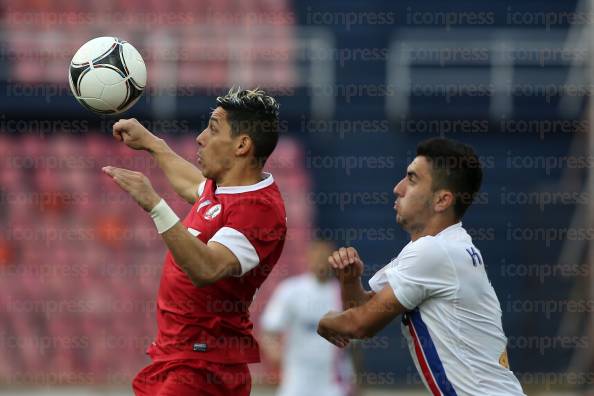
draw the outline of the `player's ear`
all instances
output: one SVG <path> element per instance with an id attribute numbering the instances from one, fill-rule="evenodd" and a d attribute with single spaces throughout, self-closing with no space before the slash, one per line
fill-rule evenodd
<path id="1" fill-rule="evenodd" d="M 237 138 L 236 149 L 236 154 L 241 156 L 242 155 L 246 155 L 250 150 L 253 144 L 252 139 L 246 134 L 242 134 Z"/>
<path id="2" fill-rule="evenodd" d="M 435 192 L 434 197 L 434 210 L 437 212 L 442 212 L 446 211 L 449 207 L 453 207 L 455 200 L 454 194 L 451 191 L 442 189 Z"/>

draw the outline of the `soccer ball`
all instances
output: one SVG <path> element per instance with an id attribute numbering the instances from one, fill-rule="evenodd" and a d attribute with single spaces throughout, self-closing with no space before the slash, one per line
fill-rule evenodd
<path id="1" fill-rule="evenodd" d="M 100 37 L 91 40 L 84 44 L 75 54 L 70 64 L 69 71 L 69 81 L 72 92 L 78 101 L 87 108 L 95 112 L 103 114 L 115 114 L 123 112 L 135 104 L 142 94 L 147 82 L 147 73 L 145 64 L 139 52 L 129 43 L 116 37 Z"/>

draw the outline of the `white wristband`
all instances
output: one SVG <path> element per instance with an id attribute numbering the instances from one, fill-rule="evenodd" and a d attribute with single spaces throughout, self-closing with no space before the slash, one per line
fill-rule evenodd
<path id="1" fill-rule="evenodd" d="M 150 215 L 154 222 L 156 226 L 158 233 L 161 234 L 165 232 L 174 226 L 179 220 L 178 216 L 175 213 L 169 206 L 164 199 L 161 199 L 157 205 L 150 211 Z"/>

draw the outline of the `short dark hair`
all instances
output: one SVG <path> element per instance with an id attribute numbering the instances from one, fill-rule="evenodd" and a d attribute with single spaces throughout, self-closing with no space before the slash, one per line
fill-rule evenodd
<path id="1" fill-rule="evenodd" d="M 242 133 L 246 133 L 251 138 L 254 143 L 255 151 L 255 158 L 259 166 L 263 166 L 267 159 L 271 154 L 277 145 L 279 134 L 278 130 L 279 124 L 279 105 L 275 99 L 267 94 L 262 90 L 258 88 L 250 90 L 241 90 L 241 88 L 232 87 L 226 95 L 217 97 L 216 101 L 218 106 L 226 110 L 231 128 L 232 136 L 236 136 Z"/>
<path id="2" fill-rule="evenodd" d="M 459 220 L 474 200 L 481 186 L 482 180 L 482 167 L 480 161 L 472 147 L 454 140 L 443 138 L 432 138 L 418 144 L 416 155 L 425 157 L 432 165 L 432 188 L 435 192 L 440 189 L 450 190 L 455 196 L 454 209 L 455 214 Z"/>

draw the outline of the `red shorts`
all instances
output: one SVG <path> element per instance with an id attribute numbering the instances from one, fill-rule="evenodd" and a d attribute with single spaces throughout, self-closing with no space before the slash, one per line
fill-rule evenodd
<path id="1" fill-rule="evenodd" d="M 251 388 L 251 377 L 247 364 L 221 364 L 191 359 L 182 360 L 155 362 L 141 370 L 133 380 L 132 386 L 136 396 L 198 396 L 217 396 L 222 395 L 249 396 Z"/>

